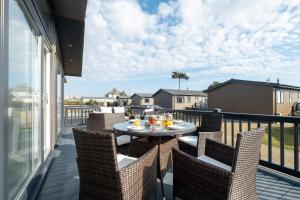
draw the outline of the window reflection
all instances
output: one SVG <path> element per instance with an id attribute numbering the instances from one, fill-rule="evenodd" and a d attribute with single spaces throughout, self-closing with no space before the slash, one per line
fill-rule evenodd
<path id="1" fill-rule="evenodd" d="M 8 81 L 9 89 L 8 125 L 7 129 L 8 139 L 8 186 L 10 199 L 18 190 L 18 188 L 22 186 L 26 180 L 35 170 L 39 165 L 41 161 L 40 148 L 41 120 L 41 68 L 40 45 L 40 41 L 38 36 L 34 34 L 28 23 L 22 11 L 15 0 L 9 0 L 9 69 Z"/>

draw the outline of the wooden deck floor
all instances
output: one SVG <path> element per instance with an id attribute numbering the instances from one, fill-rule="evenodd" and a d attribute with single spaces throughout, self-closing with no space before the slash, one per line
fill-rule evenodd
<path id="1" fill-rule="evenodd" d="M 38 197 L 39 200 L 71 200 L 78 199 L 79 183 L 79 179 L 76 162 L 76 152 L 72 133 L 71 129 L 67 129 L 55 151 L 55 157 L 52 163 L 44 183 Z M 300 200 L 300 180 L 278 174 L 264 168 L 260 168 L 257 173 L 257 191 L 259 195 L 259 199 L 264 200 L 282 199 L 289 200 Z M 172 171 L 166 175 L 164 180 L 165 184 L 166 199 L 172 199 Z M 158 182 L 157 199 L 161 199 L 160 194 L 159 184 Z"/>

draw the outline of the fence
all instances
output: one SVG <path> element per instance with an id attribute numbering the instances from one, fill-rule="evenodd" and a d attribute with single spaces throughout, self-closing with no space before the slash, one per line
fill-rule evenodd
<path id="1" fill-rule="evenodd" d="M 261 157 L 260 164 L 281 172 L 289 174 L 300 178 L 299 163 L 299 141 L 300 117 L 280 116 L 250 114 L 223 112 L 219 111 L 219 113 L 223 115 L 223 122 L 222 126 L 223 136 L 223 143 L 233 146 L 235 145 L 236 137 L 237 133 L 242 131 L 251 130 L 252 128 L 265 127 L 265 133 Z M 97 107 L 90 107 L 82 106 L 78 107 L 72 106 L 69 107 L 65 106 L 65 126 L 74 126 L 82 124 L 85 124 L 88 117 L 88 113 L 99 109 Z M 174 118 L 192 122 L 199 126 L 200 126 L 202 113 L 212 113 L 209 111 L 185 110 L 178 110 L 160 109 L 159 113 L 167 112 L 172 113 Z"/>
<path id="2" fill-rule="evenodd" d="M 260 164 L 281 172 L 289 174 L 300 178 L 299 165 L 299 131 L 300 117 L 280 116 L 249 114 L 240 113 L 220 112 L 223 116 L 223 122 L 222 126 L 223 136 L 222 140 L 226 144 L 233 146 L 235 145 L 236 136 L 238 132 L 250 130 L 253 128 L 265 127 L 264 146 L 268 147 L 263 150 L 262 154 L 268 153 L 260 159 Z M 184 110 L 166 110 L 164 111 L 172 113 L 175 119 L 180 119 L 200 125 L 201 121 L 201 115 L 205 113 L 211 113 L 209 112 L 194 111 Z M 280 144 L 273 144 L 275 133 Z M 286 161 L 286 154 L 289 158 L 287 163 Z M 288 140 L 288 146 L 286 140 Z"/>
<path id="3" fill-rule="evenodd" d="M 91 112 L 98 111 L 99 109 L 99 107 L 91 106 L 65 106 L 64 109 L 64 127 L 72 127 L 80 125 L 84 125 L 87 123 L 88 115 Z"/>

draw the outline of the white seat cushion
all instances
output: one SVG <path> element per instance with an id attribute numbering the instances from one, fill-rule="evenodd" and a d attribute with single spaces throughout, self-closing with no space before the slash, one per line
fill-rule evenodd
<path id="1" fill-rule="evenodd" d="M 182 136 L 184 137 L 179 137 L 179 141 L 183 142 L 192 146 L 197 147 L 197 144 L 198 136 Z"/>
<path id="2" fill-rule="evenodd" d="M 112 113 L 112 107 L 100 107 L 101 113 Z"/>
<path id="3" fill-rule="evenodd" d="M 117 158 L 118 166 L 119 170 L 124 167 L 125 167 L 136 160 L 137 160 L 137 158 L 126 156 L 122 154 L 117 154 Z"/>
<path id="4" fill-rule="evenodd" d="M 231 166 L 225 164 L 219 161 L 209 157 L 205 155 L 202 155 L 197 158 L 198 159 L 205 162 L 218 167 L 228 171 L 232 171 L 230 170 L 232 169 Z"/>
<path id="5" fill-rule="evenodd" d="M 125 113 L 125 108 L 123 107 L 113 107 L 114 114 L 115 113 Z"/>
<path id="6" fill-rule="evenodd" d="M 116 137 L 117 143 L 118 147 L 119 146 L 130 143 L 130 136 L 128 135 L 123 135 Z M 133 136 L 133 139 L 135 139 L 138 137 Z"/>

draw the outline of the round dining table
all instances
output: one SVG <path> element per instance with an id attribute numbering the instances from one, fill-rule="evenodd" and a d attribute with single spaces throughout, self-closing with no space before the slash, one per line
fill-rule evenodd
<path id="1" fill-rule="evenodd" d="M 141 120 L 141 127 L 143 127 L 144 128 L 139 130 L 131 129 L 129 128 L 134 126 L 133 122 L 128 121 L 117 123 L 113 125 L 113 129 L 118 132 L 127 135 L 141 137 L 162 137 L 169 136 L 184 135 L 195 131 L 197 127 L 194 123 L 187 122 L 183 121 L 179 121 L 172 126 L 166 127 L 158 125 L 154 126 L 150 126 L 145 123 L 148 123 L 144 120 Z M 178 129 L 175 129 L 177 125 Z"/>
<path id="2" fill-rule="evenodd" d="M 167 140 L 173 140 L 178 137 L 184 135 L 189 134 L 197 130 L 197 126 L 193 123 L 187 122 L 180 120 L 174 120 L 174 125 L 168 126 L 163 126 L 159 125 L 153 126 L 149 126 L 145 120 L 141 120 L 140 129 L 136 130 L 133 122 L 131 121 L 121 122 L 113 125 L 113 129 L 117 132 L 121 134 L 130 136 L 130 143 L 129 150 L 128 154 L 131 155 L 133 143 L 133 136 L 140 138 L 149 138 L 147 142 L 158 145 L 159 150 L 158 161 L 158 175 L 160 179 L 163 198 L 165 196 L 163 186 L 163 178 L 164 174 L 168 169 L 166 162 L 169 162 L 170 158 L 164 158 L 162 154 L 166 155 L 166 154 L 171 156 L 172 148 L 175 145 L 170 143 L 165 149 L 163 145 L 162 138 L 170 138 Z M 166 168 L 167 169 L 162 169 L 162 165 Z"/>

